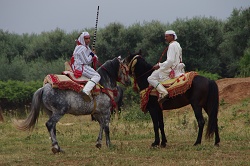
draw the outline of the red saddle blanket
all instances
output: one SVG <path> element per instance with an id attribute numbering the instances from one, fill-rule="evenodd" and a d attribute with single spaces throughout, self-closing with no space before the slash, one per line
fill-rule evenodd
<path id="1" fill-rule="evenodd" d="M 164 81 L 160 83 L 165 87 L 169 94 L 169 98 L 172 98 L 180 94 L 182 94 L 184 93 L 191 87 L 193 79 L 199 73 L 193 71 L 186 73 L 176 78 Z M 147 112 L 146 107 L 148 102 L 149 96 L 150 95 L 156 96 L 159 97 L 159 93 L 158 92 L 154 87 L 150 86 L 149 87 L 141 91 L 140 92 L 141 106 L 140 106 L 143 112 Z"/>
<path id="2" fill-rule="evenodd" d="M 84 87 L 84 86 L 88 81 L 89 79 L 86 77 L 82 76 L 78 78 L 75 77 L 69 64 L 69 62 L 65 62 L 65 71 L 63 71 L 61 75 L 55 74 L 50 74 L 45 77 L 44 80 L 43 84 L 49 83 L 51 84 L 53 88 L 57 88 L 59 89 L 66 90 L 68 89 L 73 90 L 79 93 L 80 92 L 81 92 Z M 98 83 L 93 89 L 91 92 L 91 93 L 96 95 L 97 94 L 100 92 L 100 87 L 101 87 Z"/>
<path id="3" fill-rule="evenodd" d="M 53 88 L 63 89 L 64 90 L 68 89 L 73 90 L 77 92 L 79 92 L 83 89 L 84 85 L 83 84 L 79 84 L 71 80 L 68 76 L 64 75 L 50 74 L 48 74 L 44 79 L 44 80 L 43 84 L 46 85 L 44 84 L 49 83 L 51 84 Z"/>

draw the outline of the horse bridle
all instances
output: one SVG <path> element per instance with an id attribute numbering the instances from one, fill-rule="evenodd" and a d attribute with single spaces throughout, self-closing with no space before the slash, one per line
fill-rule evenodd
<path id="1" fill-rule="evenodd" d="M 134 79 L 134 89 L 137 89 L 136 83 L 137 85 L 137 79 L 141 77 L 152 70 L 154 70 L 154 68 L 152 68 L 136 78 L 134 71 L 135 70 L 135 66 L 137 62 L 137 58 L 140 58 L 138 57 L 142 58 L 141 55 L 137 55 L 133 57 L 133 58 L 128 65 L 129 71 L 131 71 L 131 75 Z"/>
<path id="2" fill-rule="evenodd" d="M 129 69 L 127 65 L 125 63 L 124 65 L 122 61 L 118 59 L 120 64 L 119 70 L 121 70 L 122 74 L 125 75 L 126 78 L 130 77 L 129 76 Z M 120 78 L 118 74 L 118 76 L 117 81 L 122 83 L 123 84 L 121 81 L 122 80 L 121 76 Z"/>
<path id="3" fill-rule="evenodd" d="M 130 71 L 131 71 L 131 75 L 132 75 L 135 80 L 136 78 L 135 77 L 135 73 L 134 72 L 135 66 L 137 62 L 137 59 L 138 57 L 143 58 L 139 55 L 138 55 L 134 56 L 134 57 L 130 62 L 128 66 Z M 141 77 L 147 73 L 154 69 L 153 66 L 152 68 L 141 75 L 137 77 L 137 79 Z"/>

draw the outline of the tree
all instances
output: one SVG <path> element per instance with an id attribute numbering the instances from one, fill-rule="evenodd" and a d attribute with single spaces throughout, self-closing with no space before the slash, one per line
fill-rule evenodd
<path id="1" fill-rule="evenodd" d="M 250 46 L 249 48 L 245 50 L 243 57 L 241 58 L 239 63 L 240 69 L 240 76 L 245 77 L 249 77 L 250 75 Z"/>
<path id="2" fill-rule="evenodd" d="M 218 50 L 219 44 L 221 43 L 223 34 L 222 33 L 222 28 L 223 22 L 216 19 L 212 17 L 208 18 L 202 17 L 195 17 L 191 19 L 178 19 L 170 26 L 177 34 L 179 43 L 180 43 L 183 50 L 183 61 L 186 65 L 186 71 L 202 70 L 213 73 L 222 73 L 219 65 L 220 63 L 219 56 L 220 58 L 220 53 Z"/>
<path id="3" fill-rule="evenodd" d="M 249 43 L 250 39 L 250 7 L 246 9 L 234 9 L 231 15 L 227 21 L 224 25 L 223 32 L 223 41 L 220 45 L 219 51 L 221 52 L 221 56 L 220 58 L 221 64 L 220 64 L 223 70 L 222 74 L 220 74 L 224 77 L 233 77 L 239 74 L 240 72 L 239 67 L 240 69 L 239 63 L 237 63 L 241 58 L 243 55 L 244 51 L 247 47 L 247 43 Z"/>

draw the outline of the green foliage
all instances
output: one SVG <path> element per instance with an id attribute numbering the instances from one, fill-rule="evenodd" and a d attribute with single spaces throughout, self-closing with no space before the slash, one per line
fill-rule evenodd
<path id="1" fill-rule="evenodd" d="M 163 24 L 158 21 L 153 21 L 151 22 L 144 22 L 141 33 L 142 35 L 142 40 L 138 41 L 137 46 L 135 49 L 136 50 L 142 49 L 143 55 L 145 55 L 145 59 L 153 65 L 158 62 L 161 56 L 163 50 L 165 49 L 166 45 L 164 37 L 164 34 L 166 30 L 166 25 Z"/>
<path id="2" fill-rule="evenodd" d="M 198 74 L 205 77 L 210 79 L 211 80 L 217 80 L 221 78 L 216 72 L 215 74 L 203 71 L 199 71 L 197 70 L 195 71 L 199 73 Z"/>
<path id="3" fill-rule="evenodd" d="M 2 81 L 13 80 L 17 80 L 21 81 L 24 80 L 25 76 L 25 74 L 23 70 L 24 69 L 26 64 L 24 60 L 24 59 L 19 56 L 14 57 L 12 61 L 10 63 L 9 61 L 6 54 L 2 54 L 2 56 L 0 56 L 0 75 L 0 80 Z"/>
<path id="4" fill-rule="evenodd" d="M 224 77 L 233 77 L 239 74 L 240 72 L 239 68 L 240 68 L 239 60 L 243 55 L 244 52 L 247 47 L 249 47 L 250 39 L 250 8 L 245 8 L 247 9 L 238 9 L 240 10 L 234 9 L 233 11 L 227 22 L 224 24 L 223 29 L 223 39 L 221 44 L 220 45 L 219 50 L 221 53 L 221 69 L 222 71 L 221 76 Z"/>
<path id="5" fill-rule="evenodd" d="M 63 70 L 64 72 L 65 67 L 64 64 L 67 59 L 61 58 L 58 59 L 53 61 L 48 62 L 42 58 L 38 58 L 36 61 L 32 61 L 27 63 L 27 66 L 24 67 L 25 79 L 22 80 L 38 80 L 43 81 L 44 77 L 49 74 L 61 74 Z"/>
<path id="6" fill-rule="evenodd" d="M 122 42 L 122 35 L 124 34 L 125 28 L 122 24 L 118 23 L 111 23 L 104 29 L 100 29 L 98 35 L 98 42 L 96 42 L 96 45 L 98 45 L 97 50 L 98 60 L 99 58 L 100 62 L 104 62 L 109 59 L 111 59 L 120 55 L 121 55 L 122 50 L 126 50 L 126 43 L 125 45 L 123 40 Z"/>
<path id="7" fill-rule="evenodd" d="M 221 53 L 218 51 L 218 47 L 222 40 L 223 35 L 222 30 L 222 25 L 223 25 L 222 21 L 217 20 L 214 18 L 205 18 L 195 17 L 191 19 L 179 19 L 172 24 L 170 28 L 174 29 L 177 34 L 179 43 L 180 43 L 183 50 L 183 61 L 186 65 L 186 71 L 192 71 L 196 69 L 210 71 L 208 72 L 216 73 L 220 74 L 220 62 L 219 58 Z"/>
<path id="8" fill-rule="evenodd" d="M 241 58 L 239 63 L 240 67 L 240 76 L 243 77 L 249 77 L 250 75 L 250 46 L 249 48 L 245 50 L 243 57 Z"/>
<path id="9" fill-rule="evenodd" d="M 141 111 L 140 106 L 139 104 L 132 102 L 131 102 L 130 106 L 127 111 L 121 113 L 124 115 L 122 115 L 122 119 L 126 120 L 124 121 L 130 121 L 128 122 L 135 121 L 142 121 L 147 120 L 145 121 L 151 120 L 151 118 L 149 114 L 150 113 L 146 113 L 146 114 Z"/>
<path id="10" fill-rule="evenodd" d="M 7 99 L 8 102 L 17 103 L 31 101 L 33 94 L 38 88 L 42 87 L 42 82 L 36 81 L 25 82 L 19 81 L 14 81 L 10 80 L 5 82 L 1 81 L 0 82 L 0 98 L 3 99 Z"/>
<path id="11" fill-rule="evenodd" d="M 31 61 L 41 57 L 47 61 L 56 60 L 62 57 L 66 58 L 70 58 L 74 49 L 75 45 L 75 39 L 77 36 L 77 32 L 73 32 L 73 33 L 67 35 L 64 31 L 57 28 L 55 31 L 48 32 L 44 32 L 40 35 L 33 39 L 32 43 L 29 46 L 25 51 L 23 55 L 25 57 L 26 61 Z"/>
<path id="12" fill-rule="evenodd" d="M 133 103 L 138 103 L 136 104 L 140 103 L 140 98 L 139 93 L 135 92 L 132 86 L 128 87 L 127 86 L 124 92 L 124 101 L 125 105 L 131 105 Z"/>

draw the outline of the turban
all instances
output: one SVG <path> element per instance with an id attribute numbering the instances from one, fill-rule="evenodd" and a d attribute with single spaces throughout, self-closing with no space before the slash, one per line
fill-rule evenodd
<path id="1" fill-rule="evenodd" d="M 167 30 L 165 33 L 165 35 L 168 34 L 174 35 L 174 40 L 178 39 L 177 38 L 177 37 L 176 33 L 172 30 Z"/>
<path id="2" fill-rule="evenodd" d="M 78 38 L 77 41 L 78 39 L 78 43 L 79 41 L 82 45 L 86 45 L 84 39 L 84 37 L 90 37 L 89 33 L 87 32 L 82 32 Z"/>

